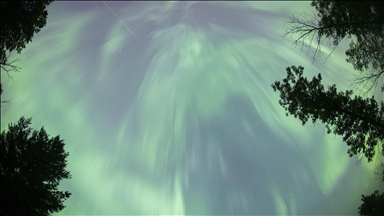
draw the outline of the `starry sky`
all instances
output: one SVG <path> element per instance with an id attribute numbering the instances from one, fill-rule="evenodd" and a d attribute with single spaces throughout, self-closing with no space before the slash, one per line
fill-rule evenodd
<path id="1" fill-rule="evenodd" d="M 285 115 L 284 109 L 278 104 L 279 94 L 270 87 L 273 82 L 286 76 L 285 68 L 292 65 L 304 65 L 304 74 L 309 77 L 322 73 L 325 84 L 337 84 L 339 90 L 350 89 L 354 74 L 352 66 L 346 63 L 344 53 L 348 43 L 342 44 L 329 58 L 325 59 L 330 50 L 325 47 L 323 57 L 312 64 L 311 54 L 292 46 L 292 38 L 282 38 L 284 23 L 294 13 L 314 11 L 309 2 L 158 2 L 108 2 L 53 2 L 48 8 L 47 24 L 19 55 L 12 55 L 22 72 L 12 74 L 12 79 L 1 73 L 4 92 L 1 100 L 12 100 L 1 108 L 1 131 L 11 122 L 16 122 L 21 116 L 32 117 L 32 128 L 44 127 L 49 135 L 59 135 L 65 142 L 68 153 L 68 168 L 73 178 L 61 182 L 60 189 L 70 191 L 73 195 L 65 202 L 66 208 L 56 215 L 144 215 L 152 214 L 199 215 L 356 214 L 362 194 L 371 194 L 379 185 L 371 174 L 380 159 L 368 164 L 365 159 L 357 166 L 358 157 L 348 157 L 346 144 L 337 136 L 326 134 L 324 124 L 302 126 L 299 120 Z"/>

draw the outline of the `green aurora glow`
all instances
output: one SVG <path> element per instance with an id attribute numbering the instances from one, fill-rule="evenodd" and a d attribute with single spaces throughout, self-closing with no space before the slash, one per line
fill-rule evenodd
<path id="1" fill-rule="evenodd" d="M 370 193 L 376 186 L 371 174 L 376 163 L 356 165 L 357 158 L 348 158 L 345 145 L 340 138 L 324 133 L 324 126 L 301 125 L 299 120 L 285 116 L 284 110 L 278 104 L 278 95 L 272 91 L 271 84 L 285 76 L 285 67 L 292 65 L 304 65 L 307 77 L 321 72 L 326 83 L 336 83 L 340 89 L 349 89 L 348 80 L 353 79 L 352 67 L 346 63 L 342 48 L 338 50 L 323 64 L 323 59 L 312 65 L 310 57 L 298 49 L 292 49 L 289 39 L 283 40 L 279 37 L 284 31 L 282 20 L 301 10 L 312 10 L 307 2 L 106 2 L 119 17 L 142 42 L 138 41 L 102 2 L 54 2 L 49 7 L 48 23 L 20 55 L 15 55 L 20 61 L 21 73 L 12 74 L 13 82 L 2 72 L 4 90 L 3 99 L 11 98 L 11 103 L 3 105 L 1 127 L 2 131 L 9 122 L 16 122 L 20 116 L 33 117 L 33 128 L 44 126 L 50 135 L 60 134 L 70 154 L 68 167 L 73 179 L 61 183 L 61 188 L 73 192 L 64 210 L 57 215 L 170 214 L 346 214 L 356 214 L 361 194 Z"/>

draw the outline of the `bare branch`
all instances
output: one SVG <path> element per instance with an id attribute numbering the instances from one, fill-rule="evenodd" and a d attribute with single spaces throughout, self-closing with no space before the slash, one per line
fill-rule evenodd
<path id="1" fill-rule="evenodd" d="M 352 41 L 350 44 L 350 49 L 346 51 L 347 58 L 346 61 L 354 66 L 354 69 L 363 72 L 360 76 L 356 76 L 352 83 L 356 87 L 363 87 L 363 89 L 369 89 L 365 93 L 365 95 L 373 89 L 376 89 L 380 82 L 380 78 L 384 74 L 383 70 L 384 66 L 383 61 L 384 55 L 382 34 L 370 33 L 368 27 L 367 32 L 362 33 L 354 30 L 351 26 L 364 26 L 371 23 L 367 21 L 353 20 L 343 21 L 338 23 L 326 22 L 321 18 L 319 14 L 309 14 L 304 12 L 299 14 L 293 15 L 289 20 L 285 20 L 285 26 L 286 30 L 283 37 L 292 36 L 294 48 L 300 46 L 301 51 L 312 54 L 312 64 L 324 53 L 322 49 L 324 46 L 330 48 L 330 52 L 325 59 L 323 63 L 327 60 L 343 40 L 352 36 L 356 36 L 357 42 Z M 333 29 L 341 29 L 344 31 L 338 33 Z M 343 29 L 344 26 L 348 26 L 347 30 Z"/>
<path id="2" fill-rule="evenodd" d="M 311 15 L 307 13 L 302 13 L 298 15 L 293 15 L 289 21 L 285 20 L 286 31 L 282 37 L 286 37 L 289 35 L 295 38 L 293 44 L 295 49 L 299 44 L 301 47 L 301 51 L 306 51 L 306 53 L 312 53 L 313 57 L 312 58 L 312 64 L 322 55 L 322 50 L 323 42 L 327 42 L 325 46 L 331 46 L 330 39 L 319 34 L 319 31 L 329 27 L 327 26 L 319 26 L 320 19 L 319 19 L 318 15 L 314 13 Z M 343 38 L 342 38 L 332 45 L 333 47 L 331 52 L 327 58 L 332 54 Z"/>
<path id="3" fill-rule="evenodd" d="M 6 100 L 8 101 L 1 101 L 0 104 L 5 103 L 10 103 L 10 100 Z"/>
<path id="4" fill-rule="evenodd" d="M 20 72 L 20 69 L 22 69 L 14 64 L 20 60 L 18 59 L 16 59 L 10 62 L 8 62 L 8 60 L 10 56 L 10 55 L 2 62 L 0 62 L 1 68 L 1 69 L 7 73 L 8 77 L 9 78 L 13 80 L 12 75 L 11 77 L 10 72 Z"/>
<path id="5" fill-rule="evenodd" d="M 369 74 L 364 74 L 356 75 L 354 80 L 352 81 L 352 85 L 356 87 L 358 87 L 362 85 L 363 88 L 361 89 L 365 89 L 367 86 L 367 90 L 364 92 L 364 96 L 366 96 L 371 90 L 375 88 L 376 89 L 379 83 L 381 76 L 384 75 L 384 71 L 379 71 L 375 73 L 373 72 L 372 72 Z M 382 88 L 384 88 L 383 86 Z"/>
<path id="6" fill-rule="evenodd" d="M 9 79 L 13 80 L 12 75 L 11 77 L 10 72 L 20 72 L 20 70 L 21 68 L 15 65 L 16 62 L 20 60 L 16 59 L 10 62 L 8 62 L 10 55 L 6 56 L 4 55 L 0 62 L 1 68 L 1 70 L 6 72 Z M 6 100 L 4 101 L 0 101 L 0 104 L 5 103 L 10 103 L 10 100 Z M 3 91 L 2 89 L 2 85 L 0 83 L 1 95 Z"/>

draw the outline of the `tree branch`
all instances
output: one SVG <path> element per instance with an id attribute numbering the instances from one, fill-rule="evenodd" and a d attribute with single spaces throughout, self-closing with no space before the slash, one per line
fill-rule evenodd
<path id="1" fill-rule="evenodd" d="M 321 47 L 324 40 L 328 40 L 326 46 L 331 46 L 330 40 L 325 37 L 321 34 L 318 33 L 322 30 L 333 27 L 331 26 L 319 26 L 320 19 L 313 11 L 313 16 L 306 13 L 299 14 L 298 16 L 293 15 L 289 21 L 285 21 L 286 31 L 283 35 L 283 38 L 289 35 L 294 36 L 298 34 L 297 38 L 293 40 L 294 48 L 301 43 L 301 50 L 302 52 L 305 48 L 309 54 L 312 50 L 312 46 L 315 41 L 316 44 L 313 52 L 312 63 L 314 63 L 322 53 Z M 344 37 L 333 42 L 333 47 L 331 53 L 326 57 L 328 58 L 333 52 L 339 44 L 344 38 Z"/>
<path id="2" fill-rule="evenodd" d="M 364 88 L 368 85 L 369 85 L 367 90 L 364 94 L 365 97 L 374 87 L 376 88 L 382 75 L 384 75 L 384 70 L 376 73 L 372 73 L 368 75 L 356 75 L 354 81 L 353 79 L 352 84 L 356 87 L 363 85 L 362 87 Z M 384 89 L 384 85 L 382 88 L 383 88 L 382 90 Z"/>
<path id="3" fill-rule="evenodd" d="M 20 60 L 18 59 L 16 59 L 10 62 L 8 62 L 8 60 L 10 56 L 10 55 L 6 57 L 6 59 L 1 62 L 0 61 L 1 69 L 7 73 L 8 77 L 9 78 L 13 80 L 12 76 L 8 73 L 13 72 L 20 72 L 20 70 L 21 68 L 13 64 L 15 63 Z"/>

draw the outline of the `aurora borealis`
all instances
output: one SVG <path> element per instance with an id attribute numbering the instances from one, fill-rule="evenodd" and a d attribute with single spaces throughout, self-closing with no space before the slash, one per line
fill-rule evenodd
<path id="1" fill-rule="evenodd" d="M 326 134 L 324 125 L 302 125 L 298 119 L 288 117 L 278 103 L 279 95 L 272 90 L 271 83 L 285 77 L 285 68 L 292 65 L 302 65 L 306 76 L 311 77 L 321 72 L 325 83 L 335 84 L 342 90 L 351 88 L 350 81 L 353 77 L 353 67 L 345 62 L 343 43 L 326 61 L 324 57 L 312 65 L 311 55 L 292 48 L 292 39 L 280 37 L 284 32 L 283 20 L 300 11 L 313 11 L 308 2 L 108 2 L 97 1 L 93 2 L 53 2 L 48 8 L 48 22 L 21 53 L 12 57 L 20 59 L 17 63 L 22 72 L 11 74 L 14 79 L 9 79 L 5 73 L 1 73 L 4 92 L 1 98 L 12 102 L 1 107 L 1 131 L 11 122 L 16 122 L 21 116 L 32 117 L 32 127 L 39 128 L 43 126 L 50 135 L 59 135 L 65 142 L 69 154 L 68 167 L 73 179 L 62 182 L 60 188 L 72 192 L 64 210 L 57 215 L 269 215 L 357 214 L 361 194 L 371 193 L 378 187 L 372 173 L 379 159 L 369 164 L 364 160 L 357 166 L 358 157 L 348 158 L 346 144 L 337 136 Z"/>

